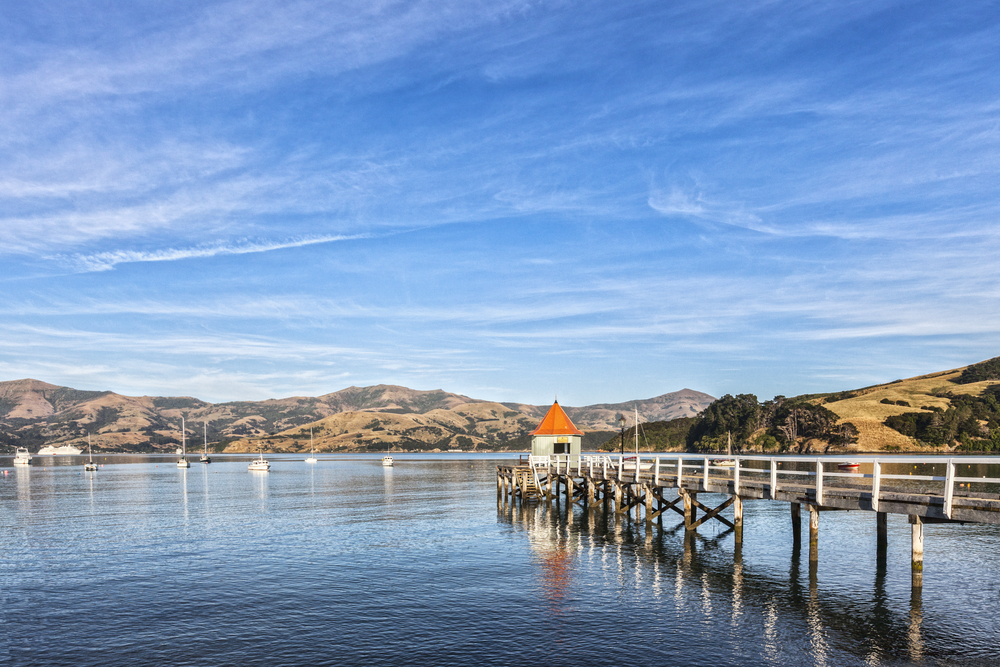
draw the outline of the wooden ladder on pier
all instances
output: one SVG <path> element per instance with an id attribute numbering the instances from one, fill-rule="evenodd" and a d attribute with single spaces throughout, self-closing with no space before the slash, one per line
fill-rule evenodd
<path id="1" fill-rule="evenodd" d="M 529 467 L 519 467 L 514 470 L 517 477 L 517 484 L 521 491 L 522 498 L 539 498 L 541 495 L 533 469 Z"/>

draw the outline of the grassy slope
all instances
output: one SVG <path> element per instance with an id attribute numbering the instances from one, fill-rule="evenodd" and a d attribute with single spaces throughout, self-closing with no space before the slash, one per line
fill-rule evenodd
<path id="1" fill-rule="evenodd" d="M 964 370 L 960 368 L 871 387 L 855 392 L 861 395 L 823 405 L 838 415 L 840 422 L 852 422 L 859 430 L 858 444 L 850 448 L 862 451 L 897 450 L 914 450 L 919 448 L 914 440 L 886 426 L 882 423 L 888 416 L 917 411 L 923 406 L 935 406 L 946 410 L 951 403 L 946 399 L 937 397 L 933 393 L 946 392 L 960 394 L 979 395 L 988 386 L 999 383 L 994 380 L 962 385 L 951 382 Z M 883 399 L 908 401 L 912 407 L 879 403 Z"/>

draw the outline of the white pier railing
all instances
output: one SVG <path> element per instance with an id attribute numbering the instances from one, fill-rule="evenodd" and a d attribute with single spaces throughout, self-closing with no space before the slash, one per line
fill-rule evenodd
<path id="1" fill-rule="evenodd" d="M 650 482 L 655 486 L 679 486 L 683 478 L 700 477 L 706 489 L 711 479 L 727 478 L 732 480 L 735 494 L 740 495 L 741 482 L 754 480 L 768 483 L 771 500 L 776 498 L 780 479 L 800 478 L 815 489 L 815 503 L 822 506 L 826 482 L 841 479 L 870 480 L 866 485 L 871 492 L 873 510 L 878 511 L 883 480 L 901 480 L 933 483 L 928 490 L 936 495 L 939 490 L 944 500 L 944 514 L 951 519 L 956 483 L 972 489 L 974 485 L 1000 485 L 1000 477 L 960 475 L 960 471 L 970 466 L 1000 464 L 1000 457 L 968 456 L 917 456 L 905 455 L 853 456 L 849 455 L 789 456 L 742 455 L 723 458 L 706 456 L 702 454 L 622 455 L 555 455 L 530 457 L 532 468 L 546 468 L 558 475 L 598 476 L 623 482 Z M 885 473 L 882 467 L 895 464 L 912 464 L 918 474 Z M 928 466 L 944 467 L 944 474 L 920 474 Z M 858 464 L 859 469 L 843 468 L 842 464 Z M 862 473 L 860 466 L 871 469 Z"/>

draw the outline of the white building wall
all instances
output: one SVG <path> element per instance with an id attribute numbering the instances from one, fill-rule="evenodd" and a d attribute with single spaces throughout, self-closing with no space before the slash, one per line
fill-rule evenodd
<path id="1" fill-rule="evenodd" d="M 582 442 L 581 436 L 575 435 L 538 435 L 532 437 L 532 449 L 531 454 L 534 456 L 547 456 L 555 454 L 563 455 L 569 454 L 572 461 L 578 461 L 581 454 Z"/>

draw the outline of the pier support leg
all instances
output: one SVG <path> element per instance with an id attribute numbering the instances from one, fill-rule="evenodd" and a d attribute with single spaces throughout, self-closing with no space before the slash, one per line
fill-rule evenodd
<path id="1" fill-rule="evenodd" d="M 737 495 L 732 497 L 735 499 L 733 504 L 734 510 L 734 521 L 735 541 L 737 545 L 741 545 L 743 536 L 743 500 Z"/>
<path id="2" fill-rule="evenodd" d="M 653 497 L 652 488 L 648 485 L 644 487 L 645 497 L 645 516 L 647 524 L 651 522 L 653 514 Z"/>
<path id="3" fill-rule="evenodd" d="M 565 487 L 566 499 L 567 508 L 571 508 L 574 498 L 574 480 L 571 476 L 567 475 L 565 483 Z"/>
<path id="4" fill-rule="evenodd" d="M 877 565 L 884 565 L 887 557 L 887 535 L 888 531 L 887 524 L 887 513 L 883 512 L 877 512 Z"/>
<path id="5" fill-rule="evenodd" d="M 809 505 L 810 516 L 809 533 L 810 551 L 809 558 L 811 563 L 818 561 L 818 539 L 819 517 L 819 510 L 815 505 Z"/>
<path id="6" fill-rule="evenodd" d="M 622 488 L 620 484 L 614 483 L 614 507 L 616 514 L 621 512 L 623 494 L 622 493 Z"/>
<path id="7" fill-rule="evenodd" d="M 801 507 L 800 503 L 790 503 L 791 513 L 791 517 L 793 536 L 793 543 L 799 543 L 801 539 Z"/>
<path id="8" fill-rule="evenodd" d="M 911 584 L 914 589 L 922 588 L 923 557 L 924 547 L 924 525 L 921 518 L 915 515 L 910 515 L 909 518 L 911 525 Z"/>
<path id="9" fill-rule="evenodd" d="M 697 508 L 692 501 L 697 499 L 697 494 L 682 489 L 680 490 L 683 495 L 684 501 L 685 530 L 692 530 L 697 520 Z"/>

